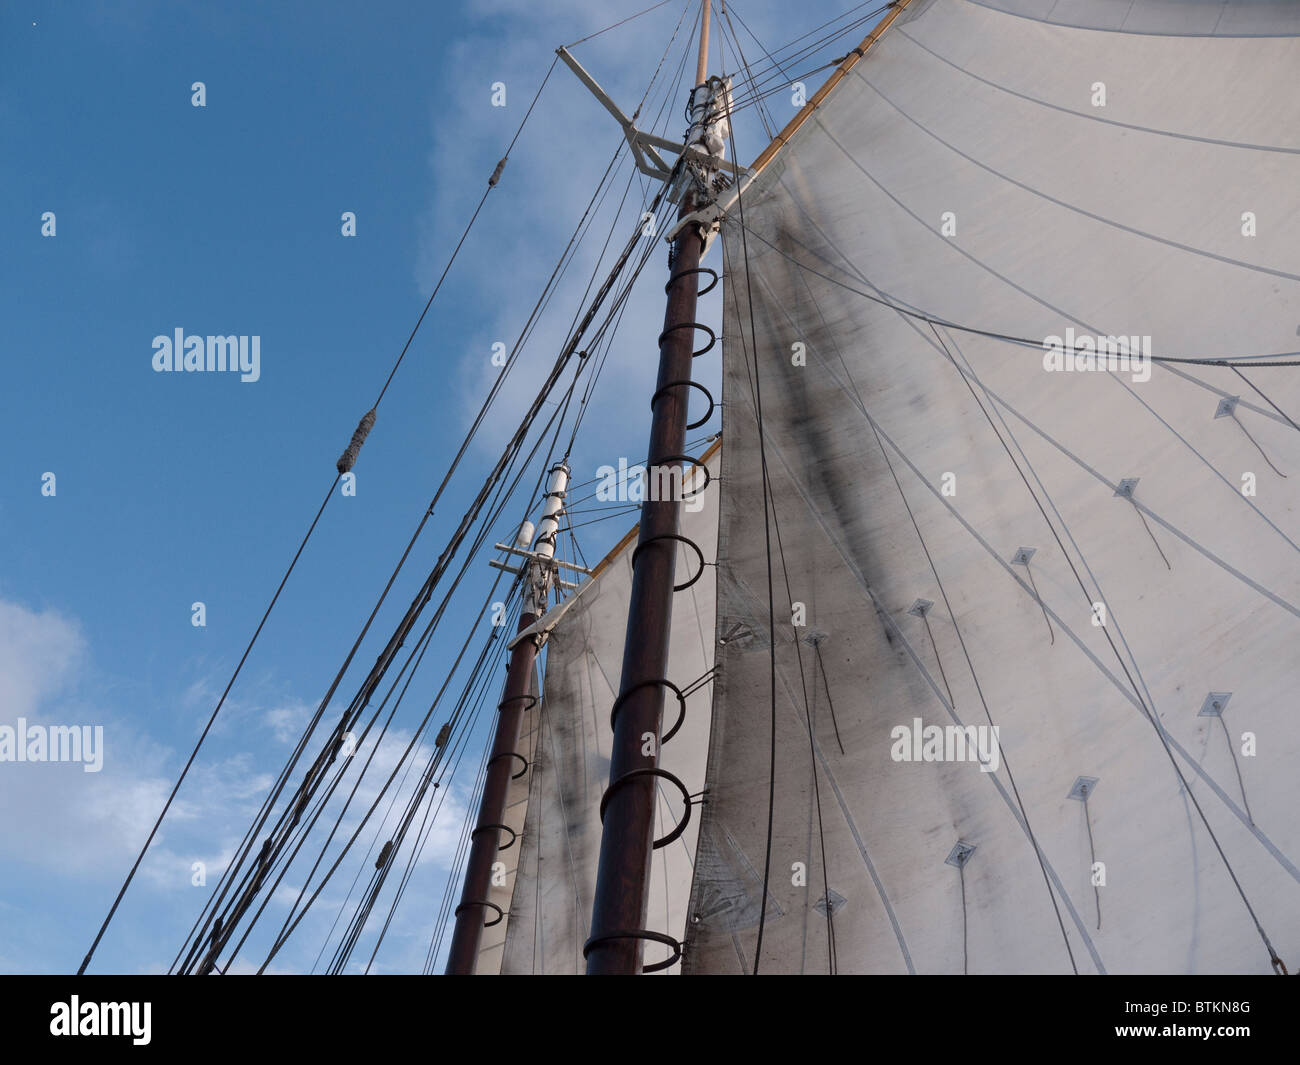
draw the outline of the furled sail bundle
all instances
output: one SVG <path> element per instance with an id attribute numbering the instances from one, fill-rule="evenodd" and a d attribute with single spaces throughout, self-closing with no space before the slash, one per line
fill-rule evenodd
<path id="1" fill-rule="evenodd" d="M 920 0 L 909 4 L 728 209 L 721 236 L 725 260 L 724 405 L 716 632 L 745 634 L 718 643 L 711 743 L 684 963 L 687 972 L 995 973 L 1266 972 L 1300 964 L 1300 819 L 1296 819 L 1300 611 L 1300 370 L 1284 367 L 1300 345 L 1300 5 L 1280 1 Z M 1123 358 L 1148 353 L 1160 359 L 1236 359 L 1231 366 Z"/>
<path id="2" fill-rule="evenodd" d="M 583 948 L 588 936 L 601 836 L 600 801 L 609 781 L 610 713 L 617 693 L 629 606 L 635 529 L 599 564 L 589 582 L 548 635 L 544 698 L 528 739 L 531 767 L 528 794 L 514 797 L 527 805 L 516 869 L 512 863 L 504 955 L 499 971 L 508 974 L 576 974 L 585 971 Z M 671 691 L 666 702 L 664 732 L 681 726 L 663 746 L 661 764 L 681 781 L 693 797 L 702 789 L 709 728 L 709 694 L 714 656 L 715 568 L 700 563 L 716 556 L 720 447 L 717 442 L 700 457 L 711 479 L 697 473 L 686 478 L 681 534 L 699 547 L 700 555 L 684 543 L 678 546 L 679 584 L 698 578 L 674 597 L 669 676 L 684 695 L 683 703 Z M 693 858 L 700 818 L 693 802 L 689 816 L 682 793 L 662 780 L 657 793 L 657 838 L 664 838 L 685 821 L 683 834 L 655 852 L 649 891 L 649 919 L 679 941 L 686 926 Z M 667 959 L 666 948 L 653 945 L 647 949 L 647 966 Z M 490 959 L 486 937 L 479 972 Z M 677 963 L 662 972 L 678 971 Z"/>

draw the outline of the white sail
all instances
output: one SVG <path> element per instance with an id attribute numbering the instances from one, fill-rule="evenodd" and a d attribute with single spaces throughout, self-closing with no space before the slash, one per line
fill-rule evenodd
<path id="1" fill-rule="evenodd" d="M 502 973 L 513 974 L 572 974 L 586 971 L 582 950 L 588 934 L 601 838 L 600 799 L 609 782 L 610 714 L 618 692 L 631 586 L 635 528 L 606 558 L 548 637 L 543 704 L 530 745 L 531 779 L 517 873 L 514 868 Z M 696 583 L 674 596 L 668 679 L 685 692 L 709 673 L 714 661 L 715 568 L 707 565 Z M 683 836 L 654 853 L 647 918 L 653 928 L 681 940 L 685 928 L 699 809 L 694 805 Z M 703 788 L 712 687 L 705 681 L 686 697 L 686 717 L 678 732 L 663 747 L 662 764 L 694 794 Z M 681 532 L 699 546 L 703 559 L 712 561 L 716 551 L 718 483 L 698 477 L 687 479 L 685 491 L 700 498 L 682 509 Z M 659 788 L 657 836 L 666 836 L 684 816 L 682 794 L 664 781 Z M 676 560 L 679 585 L 700 571 L 700 558 L 683 544 Z M 672 729 L 680 712 L 676 696 L 670 690 L 665 697 L 664 730 Z M 721 448 L 717 443 L 701 458 L 713 478 L 717 477 Z M 667 958 L 667 949 L 653 944 L 646 948 L 647 965 Z"/>
<path id="2" fill-rule="evenodd" d="M 746 634 L 720 644 L 708 772 L 685 965 L 689 973 L 753 972 L 763 909 L 760 972 L 995 973 L 1270 972 L 1270 947 L 1293 971 L 1300 962 L 1300 821 L 1295 815 L 1300 737 L 1295 698 L 1300 620 L 1300 395 L 1300 370 L 1170 364 L 1123 372 L 1045 368 L 1049 336 L 1147 336 L 1155 356 L 1280 356 L 1300 349 L 1300 6 L 1289 2 L 913 1 L 793 136 L 726 215 L 723 490 L 718 548 L 718 632 Z M 926 726 L 997 726 L 1000 743 L 983 766 L 951 746 L 909 751 L 915 720 Z M 767 551 L 755 394 L 756 361 L 774 523 Z M 776 643 L 775 736 L 768 648 Z M 777 601 L 769 624 L 768 559 Z"/>

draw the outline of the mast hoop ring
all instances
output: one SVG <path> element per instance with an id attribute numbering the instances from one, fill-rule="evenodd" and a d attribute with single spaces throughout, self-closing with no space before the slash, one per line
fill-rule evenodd
<path id="1" fill-rule="evenodd" d="M 610 719 L 611 731 L 614 731 L 616 718 L 625 701 L 635 692 L 646 687 L 657 686 L 663 686 L 672 690 L 677 697 L 679 704 L 679 715 L 677 720 L 669 731 L 664 733 L 660 740 L 661 745 L 672 739 L 685 721 L 686 713 L 686 697 L 680 688 L 670 681 L 663 679 L 652 679 L 638 683 L 619 696 L 616 700 L 612 709 Z"/>
<path id="2" fill-rule="evenodd" d="M 707 294 L 715 288 L 720 279 L 718 273 L 710 267 L 697 267 L 678 272 L 672 275 L 664 288 L 665 293 L 669 292 L 673 284 L 682 277 L 694 274 L 709 274 L 711 279 L 707 287 L 697 290 L 697 297 Z"/>
<path id="3" fill-rule="evenodd" d="M 685 329 L 698 329 L 708 334 L 709 338 L 708 343 L 703 347 L 692 352 L 692 357 L 696 358 L 710 351 L 717 344 L 717 335 L 711 327 L 702 323 L 693 321 L 678 323 L 665 329 L 658 337 L 660 347 L 673 332 Z"/>
<path id="4" fill-rule="evenodd" d="M 692 456 L 671 454 L 659 456 L 655 464 L 649 468 L 653 470 L 659 468 L 666 464 L 673 463 L 681 464 L 687 463 L 704 473 L 704 483 L 694 488 L 689 492 L 683 491 L 678 501 L 684 502 L 696 498 L 706 490 L 711 482 L 712 475 L 703 461 Z M 676 500 L 658 500 L 664 502 L 672 502 Z"/>
<path id="5" fill-rule="evenodd" d="M 530 693 L 525 693 L 520 695 L 508 697 L 504 699 L 498 704 L 497 708 L 499 712 L 503 710 L 506 704 L 521 699 L 527 699 L 532 700 L 527 705 L 521 708 L 521 712 L 527 712 L 537 705 L 540 700 L 537 695 Z"/>
<path id="6" fill-rule="evenodd" d="M 482 901 L 472 901 L 459 904 L 454 912 L 453 916 L 458 917 L 462 911 L 468 908 L 476 906 L 488 907 L 496 911 L 498 916 L 493 920 L 485 922 L 483 928 L 488 928 L 500 923 L 504 920 L 505 914 L 502 908 L 496 904 L 489 901 L 484 900 Z"/>
<path id="7" fill-rule="evenodd" d="M 691 430 L 699 427 L 706 423 L 712 416 L 716 408 L 716 403 L 710 391 L 703 385 L 693 380 L 685 379 L 679 379 L 667 383 L 657 390 L 651 397 L 650 405 L 652 410 L 658 398 L 672 388 L 684 385 L 694 388 L 703 393 L 709 404 L 708 410 L 705 415 L 696 421 L 687 424 L 686 429 Z"/>
<path id="8" fill-rule="evenodd" d="M 683 834 L 690 821 L 693 802 L 688 789 L 680 779 L 672 773 L 659 767 L 645 767 L 628 771 L 610 784 L 602 797 L 599 811 L 602 823 L 608 803 L 616 791 L 634 778 L 649 776 L 661 777 L 670 781 L 681 791 L 684 801 L 684 812 L 682 820 L 665 836 L 653 842 L 652 849 L 659 849 L 674 841 Z"/>
<path id="9" fill-rule="evenodd" d="M 519 779 L 525 775 L 529 769 L 530 763 L 524 756 L 517 752 L 513 751 L 499 753 L 491 758 L 487 764 L 489 768 L 495 762 L 503 758 L 517 758 L 522 765 L 521 771 L 511 775 L 512 780 Z"/>
<path id="10" fill-rule="evenodd" d="M 642 973 L 650 973 L 670 967 L 681 959 L 683 950 L 682 944 L 669 935 L 647 930 L 619 930 L 600 936 L 595 936 L 587 940 L 583 948 L 584 959 L 588 956 L 590 951 L 608 942 L 623 939 L 640 939 L 663 944 L 669 947 L 673 953 L 667 960 L 642 966 Z"/>
<path id="11" fill-rule="evenodd" d="M 503 845 L 498 844 L 498 852 L 509 849 L 518 840 L 519 834 L 508 825 L 497 823 L 476 827 L 471 833 L 471 841 L 481 833 L 496 830 L 503 830 L 510 833 L 511 837 L 509 841 Z"/>
<path id="12" fill-rule="evenodd" d="M 699 560 L 699 567 L 695 574 L 687 581 L 673 586 L 673 591 L 677 592 L 688 588 L 698 581 L 703 574 L 707 565 L 704 560 L 702 551 L 694 541 L 684 536 L 677 534 L 664 533 L 649 538 L 641 544 L 634 550 L 632 558 L 632 565 L 635 566 L 637 556 L 642 549 L 658 541 L 665 540 L 673 540 L 686 544 L 695 552 Z"/>

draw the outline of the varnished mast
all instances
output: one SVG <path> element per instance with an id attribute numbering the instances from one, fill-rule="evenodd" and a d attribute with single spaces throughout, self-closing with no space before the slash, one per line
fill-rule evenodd
<path id="1" fill-rule="evenodd" d="M 664 772 L 658 765 L 680 519 L 680 489 L 665 499 L 648 490 L 641 509 L 638 545 L 633 555 L 633 576 L 621 680 L 615 710 L 609 786 L 602 801 L 603 831 L 590 936 L 584 950 L 588 974 L 634 974 L 640 971 L 644 941 L 667 939 L 645 928 L 649 874 L 654 842 L 656 788 Z M 701 260 L 705 232 L 698 224 L 681 225 L 669 255 L 670 275 L 647 461 L 651 486 L 661 483 L 658 472 L 686 463 L 684 453 Z M 706 84 L 709 34 L 709 0 L 703 0 L 699 54 L 688 147 L 702 139 L 713 96 Z M 679 222 L 693 214 L 710 194 L 708 167 L 684 161 L 681 165 L 688 175 L 680 203 Z"/>

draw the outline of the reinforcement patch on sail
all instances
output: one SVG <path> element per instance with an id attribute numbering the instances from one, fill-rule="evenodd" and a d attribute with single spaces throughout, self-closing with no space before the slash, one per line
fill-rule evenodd
<path id="1" fill-rule="evenodd" d="M 600 801 L 609 781 L 610 716 L 619 685 L 630 598 L 632 541 L 615 550 L 551 633 L 546 648 L 544 695 L 531 760 L 526 814 L 509 915 L 502 973 L 574 974 L 586 971 L 582 951 L 590 923 L 601 837 Z M 715 567 L 708 565 L 697 582 L 674 597 L 670 645 L 670 681 L 685 692 L 711 670 L 714 661 Z M 647 928 L 683 938 L 698 825 L 698 807 L 693 806 L 685 834 L 656 853 L 652 864 Z M 662 766 L 679 777 L 693 795 L 702 790 L 709 728 L 711 684 L 706 681 L 686 696 L 686 716 L 678 732 L 662 746 Z M 703 457 L 713 481 L 701 494 L 698 510 L 682 510 L 681 533 L 697 543 L 706 562 L 715 560 L 717 530 L 717 481 L 721 448 L 716 445 Z M 660 785 L 657 836 L 665 836 L 684 816 L 682 795 L 668 783 Z M 696 572 L 699 562 L 693 550 L 681 545 L 676 567 L 680 584 Z M 676 724 L 681 706 L 670 691 L 664 705 L 664 732 Z M 647 964 L 664 959 L 667 949 L 651 943 L 646 949 Z"/>
<path id="2" fill-rule="evenodd" d="M 1270 972 L 1272 950 L 1293 972 L 1300 963 L 1300 820 L 1294 816 L 1300 721 L 1295 712 L 1300 599 L 1300 369 L 1249 364 L 1293 361 L 1300 344 L 1300 43 L 1285 4 L 1002 4 L 931 0 L 910 5 L 730 210 L 723 231 L 725 452 L 721 473 L 718 614 L 735 639 L 719 640 L 711 744 L 685 965 L 687 972 Z M 1235 367 L 1151 362 L 1151 357 L 1240 357 Z M 1120 6 L 1129 31 L 1097 32 Z"/>

